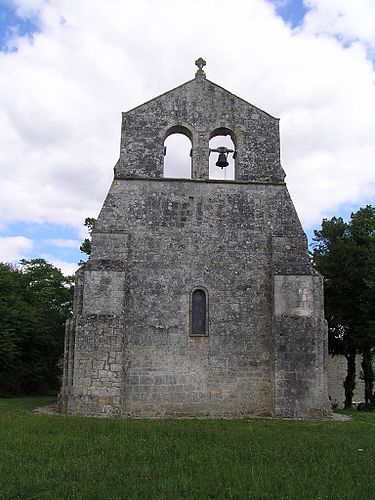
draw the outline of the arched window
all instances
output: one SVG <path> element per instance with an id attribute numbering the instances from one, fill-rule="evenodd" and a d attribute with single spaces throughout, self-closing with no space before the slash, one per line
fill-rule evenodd
<path id="1" fill-rule="evenodd" d="M 194 336 L 208 336 L 208 303 L 207 292 L 202 288 L 197 288 L 193 290 L 191 296 L 190 319 L 190 334 Z"/>
<path id="2" fill-rule="evenodd" d="M 163 178 L 191 178 L 191 162 L 192 140 L 190 131 L 184 127 L 173 127 L 168 130 L 164 143 L 164 165 Z"/>
<path id="3" fill-rule="evenodd" d="M 209 162 L 209 179 L 235 180 L 235 154 L 231 152 L 226 155 L 227 161 L 229 164 L 226 168 L 221 168 L 216 165 L 219 155 L 217 152 L 211 152 Z M 235 140 L 233 132 L 225 128 L 220 128 L 215 130 L 211 133 L 209 145 L 210 150 L 214 150 L 219 148 L 224 147 L 235 152 Z"/>

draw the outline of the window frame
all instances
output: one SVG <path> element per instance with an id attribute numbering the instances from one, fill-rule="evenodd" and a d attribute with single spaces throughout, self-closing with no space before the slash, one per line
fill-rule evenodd
<path id="1" fill-rule="evenodd" d="M 189 308 L 189 337 L 209 337 L 209 297 L 208 292 L 206 288 L 202 286 L 197 286 L 192 289 L 190 293 Z M 193 296 L 195 292 L 200 290 L 204 292 L 205 296 L 206 317 L 205 320 L 205 333 L 193 333 L 192 325 L 193 321 Z"/>

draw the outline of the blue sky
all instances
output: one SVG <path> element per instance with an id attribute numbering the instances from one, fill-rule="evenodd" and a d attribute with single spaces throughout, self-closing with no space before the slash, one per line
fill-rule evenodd
<path id="1" fill-rule="evenodd" d="M 374 59 L 375 43 L 375 2 L 371 0 L 346 1 L 338 0 L 237 0 L 229 15 L 224 0 L 204 3 L 194 0 L 188 4 L 181 1 L 164 0 L 160 3 L 144 0 L 135 3 L 127 0 L 75 0 L 0 0 L 0 83 L 3 90 L 0 96 L 0 261 L 16 262 L 21 258 L 43 257 L 59 266 L 66 273 L 73 272 L 82 256 L 78 246 L 86 235 L 83 223 L 86 216 L 97 216 L 111 182 L 113 169 L 118 157 L 121 113 L 193 77 L 195 57 L 202 56 L 207 60 L 206 71 L 208 78 L 275 116 L 280 117 L 282 161 L 288 186 L 309 239 L 324 217 L 339 216 L 346 218 L 361 206 L 375 202 L 375 117 Z"/>
<path id="2" fill-rule="evenodd" d="M 37 258 L 42 257 L 47 259 L 70 263 L 79 261 L 81 257 L 85 259 L 85 257 L 79 250 L 79 244 L 81 239 L 77 233 L 77 229 L 68 225 L 64 225 L 49 223 L 38 223 L 18 220 L 9 223 L 2 227 L 0 220 L 0 237 L 17 237 L 21 236 L 33 241 L 33 247 L 23 256 L 26 258 Z M 17 14 L 17 6 L 12 2 L 0 0 L 0 50 L 6 53 L 18 50 L 11 41 L 16 37 L 27 38 L 31 43 L 34 35 L 40 32 L 39 23 L 37 13 L 31 12 L 24 16 Z M 65 241 L 67 246 L 59 246 L 55 244 L 59 241 Z M 17 262 L 17 259 L 8 259 Z"/>
<path id="3" fill-rule="evenodd" d="M 289 1 L 273 2 L 276 6 L 276 11 L 282 18 L 286 22 L 291 24 L 293 28 L 298 27 L 303 21 L 303 19 L 308 9 L 302 0 L 295 0 L 293 1 Z"/>
<path id="4" fill-rule="evenodd" d="M 16 33 L 20 36 L 32 37 L 33 33 L 38 32 L 38 17 L 33 17 L 23 18 L 16 14 L 16 6 L 10 2 L 6 1 L 0 1 L 0 47 L 2 51 L 6 51 L 10 50 L 7 43 Z"/>

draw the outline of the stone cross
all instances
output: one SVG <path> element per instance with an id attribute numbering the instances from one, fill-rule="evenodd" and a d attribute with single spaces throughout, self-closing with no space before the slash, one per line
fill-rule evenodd
<path id="1" fill-rule="evenodd" d="M 206 77 L 206 75 L 203 69 L 203 68 L 206 64 L 206 61 L 201 57 L 195 61 L 195 65 L 198 66 L 198 70 L 196 72 L 195 76 L 198 77 Z"/>

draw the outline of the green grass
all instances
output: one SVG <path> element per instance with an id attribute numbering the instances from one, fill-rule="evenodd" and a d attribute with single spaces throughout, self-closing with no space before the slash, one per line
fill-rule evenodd
<path id="1" fill-rule="evenodd" d="M 375 414 L 353 413 L 352 421 L 286 421 L 266 419 L 219 420 L 112 420 L 32 414 L 32 408 L 51 402 L 51 398 L 33 398 L 0 399 L 0 499 L 40 499 L 71 498 L 94 499 L 179 498 L 328 499 L 359 499 L 375 498 Z"/>

